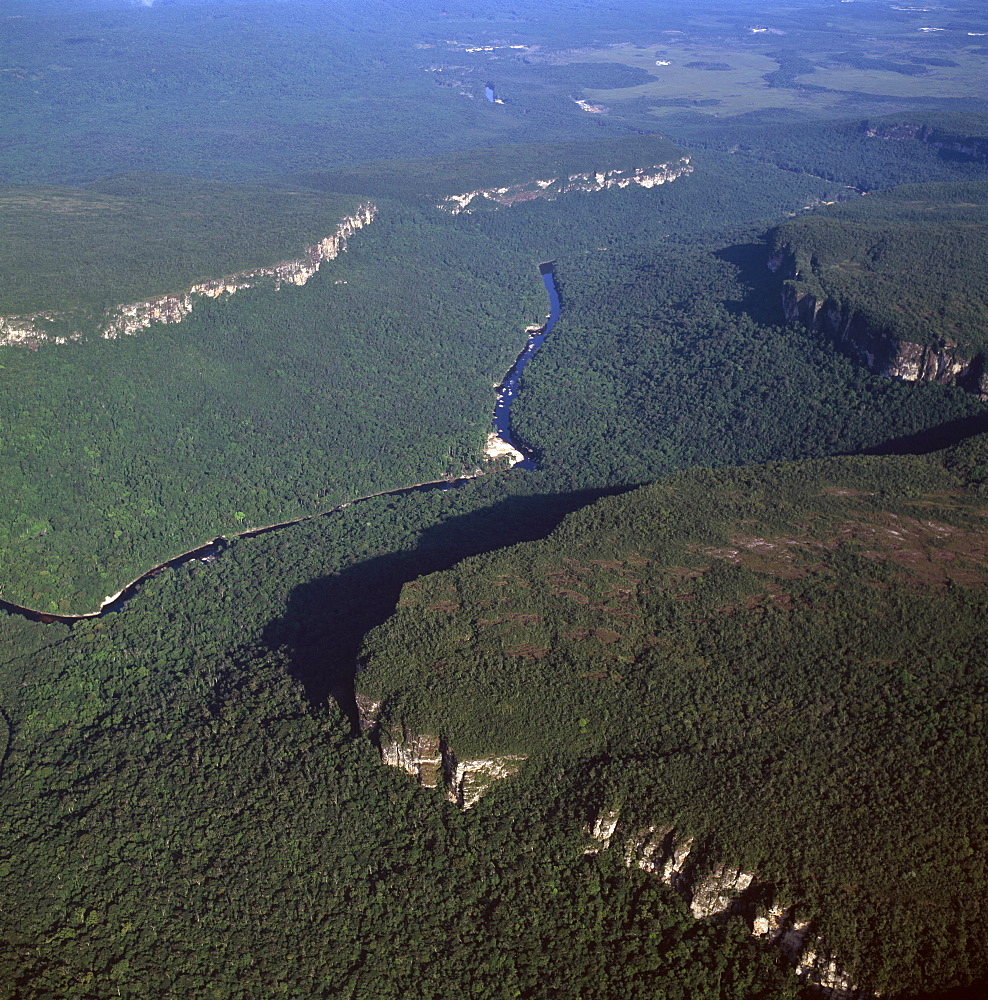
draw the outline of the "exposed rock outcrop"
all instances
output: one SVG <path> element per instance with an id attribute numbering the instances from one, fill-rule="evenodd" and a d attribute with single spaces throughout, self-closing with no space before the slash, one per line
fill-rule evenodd
<path id="1" fill-rule="evenodd" d="M 157 323 L 175 324 L 184 320 L 201 298 L 220 298 L 254 286 L 263 281 L 273 281 L 276 289 L 285 284 L 303 286 L 318 271 L 323 263 L 334 259 L 347 248 L 347 239 L 373 220 L 376 210 L 374 205 L 365 202 L 353 215 L 343 218 L 335 233 L 304 249 L 301 257 L 266 267 L 249 270 L 196 284 L 183 292 L 160 296 L 144 301 L 114 306 L 96 321 L 96 330 L 105 340 L 133 335 Z M 83 337 L 81 329 L 59 337 L 52 334 L 51 323 L 73 323 L 72 314 L 49 311 L 22 316 L 0 317 L 0 346 L 26 346 L 35 349 L 44 342 L 60 344 Z"/>
<path id="2" fill-rule="evenodd" d="M 753 935 L 777 946 L 802 979 L 813 986 L 826 1000 L 860 1000 L 871 995 L 857 989 L 823 941 L 812 935 L 811 921 L 797 919 L 796 908 L 771 901 L 772 887 L 757 882 L 755 874 L 738 866 L 712 861 L 692 836 L 680 834 L 670 826 L 655 826 L 634 830 L 621 830 L 619 809 L 609 806 L 604 808 L 586 825 L 586 834 L 594 841 L 584 853 L 596 854 L 614 844 L 620 844 L 626 865 L 648 872 L 676 890 L 683 897 L 695 919 L 709 919 L 727 915 L 739 915 L 749 921 Z"/>
<path id="3" fill-rule="evenodd" d="M 593 845 L 585 850 L 585 854 L 597 854 L 600 850 L 608 848 L 611 840 L 616 829 L 619 817 L 619 809 L 603 810 L 592 823 L 587 824 L 586 831 L 590 837 L 599 842 L 601 846 Z"/>
<path id="4" fill-rule="evenodd" d="M 409 733 L 403 732 L 400 739 L 381 740 L 382 760 L 390 766 L 398 767 L 417 779 L 421 787 L 436 788 L 443 780 L 445 771 L 443 750 L 440 739 L 431 734 Z"/>
<path id="5" fill-rule="evenodd" d="M 483 188 L 445 197 L 437 206 L 454 214 L 474 211 L 484 200 L 504 207 L 540 198 L 551 200 L 569 192 L 597 192 L 609 189 L 636 186 L 650 188 L 671 182 L 693 171 L 688 156 L 674 162 L 646 167 L 578 173 L 566 176 L 532 180 L 527 182 L 495 188 Z"/>
<path id="6" fill-rule="evenodd" d="M 427 733 L 412 732 L 403 728 L 397 733 L 383 731 L 377 727 L 382 705 L 364 696 L 358 694 L 357 699 L 362 731 L 379 737 L 382 761 L 390 766 L 398 767 L 415 778 L 425 788 L 443 788 L 448 799 L 462 809 L 468 809 L 475 805 L 494 782 L 515 775 L 528 757 L 522 754 L 507 754 L 476 758 L 458 758 L 446 739 Z"/>
<path id="7" fill-rule="evenodd" d="M 856 310 L 799 288 L 798 273 L 793 273 L 782 289 L 782 303 L 787 320 L 800 323 L 808 329 L 829 336 L 840 349 L 876 374 L 908 381 L 924 381 L 959 386 L 988 401 L 988 370 L 984 353 L 963 352 L 951 339 L 943 337 L 928 345 L 902 340 L 884 330 L 875 328 Z M 776 256 L 768 264 L 776 270 L 785 265 Z"/>
<path id="8" fill-rule="evenodd" d="M 355 699 L 358 712 L 360 728 L 361 732 L 368 732 L 375 729 L 381 712 L 382 703 L 374 700 L 363 694 L 357 692 Z"/>
<path id="9" fill-rule="evenodd" d="M 512 776 L 518 772 L 526 759 L 526 755 L 504 755 L 481 758 L 458 760 L 443 741 L 447 797 L 462 809 L 471 808 L 484 794 L 493 782 Z"/>
<path id="10" fill-rule="evenodd" d="M 693 889 L 693 897 L 690 903 L 690 909 L 695 919 L 702 919 L 722 913 L 732 913 L 736 903 L 742 898 L 742 894 L 750 887 L 754 879 L 753 874 L 731 866 L 722 864 L 714 867 L 710 872 L 698 879 Z"/>
<path id="11" fill-rule="evenodd" d="M 900 141 L 917 141 L 960 157 L 981 161 L 988 160 L 988 141 L 980 137 L 963 137 L 949 134 L 939 129 L 915 123 L 887 123 L 887 122 L 865 127 L 865 135 L 869 138 Z"/>

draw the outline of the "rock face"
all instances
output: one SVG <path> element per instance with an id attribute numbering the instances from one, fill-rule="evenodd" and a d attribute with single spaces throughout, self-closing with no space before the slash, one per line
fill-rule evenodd
<path id="1" fill-rule="evenodd" d="M 382 740 L 381 745 L 382 760 L 390 766 L 398 767 L 417 779 L 422 787 L 435 788 L 443 781 L 446 772 L 443 748 L 439 739 L 431 734 L 423 734 L 403 732 L 400 739 Z"/>
<path id="2" fill-rule="evenodd" d="M 595 854 L 613 845 L 619 845 L 628 867 L 638 867 L 675 889 L 688 905 L 695 920 L 738 914 L 749 921 L 753 935 L 778 946 L 785 958 L 795 966 L 797 974 L 828 1000 L 862 1000 L 869 995 L 856 987 L 841 969 L 837 960 L 820 939 L 812 934 L 812 923 L 808 920 L 797 920 L 795 907 L 772 902 L 772 886 L 758 883 L 755 874 L 737 866 L 712 860 L 692 836 L 681 834 L 672 827 L 658 826 L 629 830 L 620 828 L 620 809 L 608 805 L 585 827 L 588 838 L 593 842 L 584 853 Z"/>
<path id="3" fill-rule="evenodd" d="M 839 348 L 876 374 L 908 381 L 925 381 L 958 386 L 974 393 L 988 401 L 988 369 L 983 352 L 972 356 L 960 351 L 956 343 L 942 336 L 930 346 L 902 340 L 884 330 L 872 328 L 860 313 L 829 298 L 823 299 L 799 288 L 799 273 L 790 269 L 790 277 L 783 286 L 782 301 L 787 320 L 800 323 L 809 330 L 821 333 L 833 339 Z M 768 263 L 772 270 L 784 270 L 786 263 L 779 255 Z"/>
<path id="4" fill-rule="evenodd" d="M 378 739 L 383 763 L 405 770 L 425 788 L 443 788 L 448 799 L 462 809 L 468 809 L 477 803 L 493 782 L 509 777 L 517 773 L 526 759 L 526 755 L 496 755 L 480 758 L 458 758 L 446 739 L 429 733 L 412 732 L 403 727 L 397 732 L 383 730 L 379 725 L 382 705 L 358 693 L 357 701 L 361 730 Z"/>
<path id="5" fill-rule="evenodd" d="M 347 248 L 347 239 L 373 220 L 376 210 L 374 205 L 365 202 L 352 216 L 343 218 L 335 233 L 304 249 L 303 256 L 267 267 L 250 270 L 196 284 L 183 292 L 161 296 L 141 302 L 118 305 L 108 310 L 96 323 L 98 332 L 105 340 L 133 335 L 157 323 L 178 323 L 191 313 L 197 301 L 203 298 L 219 298 L 253 287 L 262 281 L 273 281 L 276 289 L 285 284 L 303 286 L 318 271 L 323 263 L 334 259 Z M 72 317 L 64 313 L 40 312 L 23 316 L 0 317 L 0 346 L 26 346 L 36 350 L 41 343 L 49 342 L 58 344 L 82 338 L 81 330 L 62 336 L 53 336 L 46 327 L 54 321 L 71 321 Z"/>
<path id="6" fill-rule="evenodd" d="M 505 207 L 539 198 L 551 200 L 570 192 L 597 192 L 613 188 L 625 188 L 635 186 L 650 188 L 671 182 L 693 171 L 689 158 L 685 157 L 675 162 L 648 167 L 579 173 L 560 178 L 536 179 L 523 183 L 494 188 L 485 188 L 445 197 L 437 206 L 454 214 L 474 211 L 484 200 Z"/>
<path id="7" fill-rule="evenodd" d="M 983 161 L 988 160 L 988 142 L 981 138 L 950 135 L 939 129 L 914 123 L 882 123 L 866 128 L 865 135 L 869 138 L 899 141 L 917 141 L 963 158 Z"/>
<path id="8" fill-rule="evenodd" d="M 462 809 L 469 809 L 481 798 L 493 782 L 512 776 L 518 772 L 526 759 L 526 755 L 504 755 L 482 758 L 458 760 L 443 740 L 440 747 L 444 752 L 444 772 L 446 779 L 447 798 Z"/>

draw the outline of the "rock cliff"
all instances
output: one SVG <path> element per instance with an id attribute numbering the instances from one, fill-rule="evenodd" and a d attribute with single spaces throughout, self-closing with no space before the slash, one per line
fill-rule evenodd
<path id="1" fill-rule="evenodd" d="M 893 123 L 884 122 L 865 127 L 865 135 L 869 138 L 898 141 L 916 141 L 964 158 L 981 161 L 988 160 L 988 141 L 982 137 L 964 137 L 950 134 L 941 129 L 922 124 L 905 122 Z"/>
<path id="2" fill-rule="evenodd" d="M 650 188 L 671 182 L 693 171 L 688 156 L 675 162 L 646 167 L 578 173 L 566 176 L 532 180 L 527 182 L 495 188 L 484 188 L 444 197 L 438 207 L 454 214 L 473 211 L 485 201 L 506 207 L 540 198 L 551 200 L 569 192 L 597 192 L 609 189 L 636 186 Z"/>
<path id="3" fill-rule="evenodd" d="M 378 740 L 383 763 L 405 770 L 425 788 L 442 788 L 449 800 L 463 809 L 471 808 L 483 795 L 492 783 L 516 774 L 526 759 L 526 755 L 496 755 L 474 758 L 459 758 L 447 740 L 434 734 L 414 732 L 402 727 L 396 730 L 380 726 L 381 704 L 358 693 L 357 701 L 361 730 Z"/>
<path id="4" fill-rule="evenodd" d="M 253 269 L 199 283 L 182 292 L 160 296 L 144 301 L 113 306 L 95 321 L 96 330 L 105 339 L 133 335 L 157 323 L 179 323 L 192 311 L 197 301 L 203 298 L 220 298 L 254 286 L 263 281 L 273 281 L 275 289 L 287 284 L 302 286 L 318 271 L 323 263 L 334 259 L 346 250 L 348 238 L 372 221 L 376 210 L 374 205 L 365 202 L 353 215 L 343 218 L 335 233 L 304 249 L 302 256 L 267 267 Z M 50 325 L 59 321 L 61 326 L 73 322 L 73 317 L 67 313 L 39 312 L 31 315 L 0 317 L 0 346 L 25 346 L 36 350 L 40 344 L 47 342 L 58 344 L 83 338 L 81 329 L 55 337 Z"/>
<path id="5" fill-rule="evenodd" d="M 988 366 L 984 352 L 975 353 L 962 351 L 955 342 L 931 332 L 931 343 L 925 345 L 901 339 L 888 331 L 874 328 L 858 310 L 827 297 L 823 297 L 801 287 L 799 272 L 785 254 L 779 253 L 768 262 L 770 268 L 786 276 L 781 293 L 784 312 L 787 320 L 801 323 L 806 329 L 829 336 L 840 349 L 876 374 L 907 381 L 924 381 L 959 386 L 988 401 Z"/>
<path id="6" fill-rule="evenodd" d="M 748 922 L 752 935 L 778 947 L 801 979 L 827 1000 L 866 1000 L 874 995 L 858 988 L 814 929 L 812 920 L 797 917 L 798 907 L 773 900 L 773 886 L 757 880 L 757 874 L 736 865 L 715 860 L 697 839 L 670 826 L 622 827 L 620 806 L 604 806 L 585 826 L 587 856 L 614 848 L 620 851 L 627 866 L 642 869 L 676 891 L 686 902 L 694 919 L 705 920 L 737 914 Z M 357 700 L 362 730 L 378 739 L 383 762 L 411 774 L 423 788 L 442 788 L 448 800 L 466 810 L 475 804 L 493 782 L 517 773 L 526 759 L 525 755 L 505 755 L 459 760 L 445 739 L 430 733 L 413 732 L 402 727 L 396 731 L 380 726 L 382 704 L 359 694 Z"/>
<path id="7" fill-rule="evenodd" d="M 797 919 L 795 906 L 786 906 L 772 900 L 772 886 L 758 882 L 755 874 L 738 866 L 712 860 L 693 836 L 682 834 L 670 826 L 652 826 L 642 829 L 622 829 L 619 808 L 605 806 L 585 830 L 591 843 L 585 853 L 594 854 L 616 844 L 622 852 L 626 865 L 646 871 L 674 889 L 686 901 L 694 918 L 699 920 L 737 914 L 748 921 L 753 935 L 777 946 L 801 978 L 829 1000 L 858 1000 L 869 995 L 856 987 L 823 942 L 812 933 L 812 921 Z"/>

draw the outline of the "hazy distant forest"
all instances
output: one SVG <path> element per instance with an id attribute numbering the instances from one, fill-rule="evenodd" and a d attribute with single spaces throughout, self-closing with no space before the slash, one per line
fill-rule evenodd
<path id="1" fill-rule="evenodd" d="M 962 997 L 986 990 L 985 586 L 988 581 L 988 17 L 980 4 L 632 2 L 443 3 L 431 0 L 5 0 L 0 18 L 0 998 L 198 998 L 762 1000 Z M 485 456 L 498 387 L 548 307 L 538 265 L 552 260 L 561 318 L 523 373 L 510 421 L 535 470 Z M 466 810 L 456 774 L 470 762 L 500 777 Z"/>

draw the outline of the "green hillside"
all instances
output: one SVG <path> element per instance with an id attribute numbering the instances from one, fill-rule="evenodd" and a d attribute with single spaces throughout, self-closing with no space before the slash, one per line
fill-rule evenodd
<path id="1" fill-rule="evenodd" d="M 475 470 L 481 464 L 494 390 L 524 342 L 524 329 L 544 308 L 545 293 L 532 260 L 511 257 L 482 237 L 462 230 L 446 233 L 440 249 L 436 231 L 396 206 L 381 205 L 377 219 L 350 239 L 349 251 L 327 264 L 302 287 L 258 287 L 216 300 L 203 299 L 180 324 L 155 324 L 135 336 L 3 349 L 0 373 L 0 497 L 10 515 L 0 530 L 4 600 L 45 611 L 83 614 L 154 566 L 211 538 L 326 510 L 347 499 Z"/>
<path id="2" fill-rule="evenodd" d="M 5 236 L 0 249 L 0 317 L 41 310 L 92 309 L 129 303 L 162 294 L 182 292 L 195 283 L 303 256 L 304 248 L 334 233 L 344 215 L 352 214 L 358 203 L 355 197 L 208 182 L 156 174 L 122 176 L 80 188 L 54 188 L 25 185 L 0 186 L 0 222 Z"/>
<path id="3" fill-rule="evenodd" d="M 675 827 L 703 839 L 707 856 L 754 871 L 776 901 L 800 905 L 857 984 L 896 995 L 965 981 L 984 972 L 984 954 L 970 946 L 985 930 L 982 790 L 988 778 L 982 722 L 986 676 L 982 652 L 988 561 L 984 487 L 964 487 L 965 479 L 986 480 L 986 439 L 953 460 L 958 472 L 930 459 L 847 459 L 717 472 L 692 470 L 572 514 L 548 539 L 477 557 L 404 586 L 395 616 L 367 637 L 357 693 L 382 704 L 381 741 L 421 732 L 443 736 L 458 759 L 522 753 L 564 765 L 569 792 L 589 815 L 619 807 L 625 837 L 646 826 Z"/>
<path id="4" fill-rule="evenodd" d="M 785 223 L 774 232 L 773 244 L 784 256 L 782 267 L 796 295 L 810 294 L 820 301 L 831 300 L 847 315 L 858 314 L 868 326 L 899 339 L 930 346 L 951 342 L 970 354 L 982 350 L 988 341 L 988 267 L 983 249 L 988 235 L 988 183 L 981 181 L 901 186 Z"/>
<path id="5" fill-rule="evenodd" d="M 604 806 L 622 802 L 622 829 L 665 816 L 706 836 L 710 855 L 743 860 L 822 920 L 828 942 L 850 963 L 858 946 L 887 963 L 906 997 L 919 984 L 965 984 L 982 968 L 977 797 L 984 757 L 977 703 L 982 667 L 969 652 L 980 618 L 978 531 L 986 460 L 976 441 L 945 470 L 932 459 L 867 459 L 680 476 L 581 512 L 548 540 L 476 559 L 406 590 L 405 623 L 434 584 L 480 586 L 489 567 L 509 565 L 519 574 L 494 593 L 508 614 L 537 601 L 591 634 L 560 638 L 570 660 L 503 657 L 500 683 L 536 684 L 515 700 L 519 731 L 532 746 L 574 735 L 465 813 L 381 763 L 366 739 L 353 740 L 320 685 L 334 674 L 341 693 L 352 673 L 359 636 L 393 609 L 401 582 L 466 554 L 545 533 L 567 501 L 505 491 L 506 478 L 479 480 L 461 491 L 375 499 L 322 520 L 236 543 L 216 562 L 168 570 L 148 583 L 125 612 L 66 628 L 0 614 L 0 702 L 12 739 L 0 774 L 5 878 L 0 993 L 13 998 L 189 995 L 312 997 L 313 990 L 365 998 L 473 996 L 545 996 L 689 1000 L 783 1000 L 798 988 L 776 950 L 752 940 L 743 919 L 694 921 L 679 896 L 646 872 L 627 869 L 617 848 L 589 857 L 585 826 Z M 829 542 L 836 528 L 855 522 L 862 532 L 842 550 L 789 549 L 804 577 L 780 575 L 780 560 L 738 565 L 685 545 L 720 546 L 738 529 Z M 891 514 L 957 529 L 954 539 L 919 539 L 932 556 L 965 549 L 953 562 L 859 557 L 878 546 L 863 532 L 889 526 Z M 562 555 L 575 594 L 612 597 L 611 582 L 635 591 L 621 616 L 520 584 Z M 675 564 L 596 565 L 594 549 L 632 540 L 643 563 L 655 524 L 666 528 L 653 547 L 683 559 Z M 672 643 L 634 649 L 636 663 L 619 663 L 645 614 L 654 615 Z M 821 641 L 812 669 L 794 671 L 773 652 L 787 641 L 802 650 L 815 633 Z M 438 677 L 455 707 L 466 690 L 480 712 L 491 704 L 483 687 L 457 687 L 449 669 Z M 932 825 L 924 821 L 931 796 L 949 783 L 950 804 Z M 516 621 L 475 629 L 480 641 L 534 626 Z M 400 667 L 397 659 L 361 674 L 362 689 Z M 847 611 L 839 644 L 827 647 L 833 609 Z M 866 935 L 855 931 L 834 898 L 852 902 Z M 862 591 L 873 604 L 866 624 L 852 610 Z M 534 740 L 526 723 L 541 712 L 548 729 Z M 930 570 L 946 566 L 957 584 L 936 585 Z M 425 612 L 444 638 L 449 614 Z M 568 684 L 583 660 L 596 676 Z M 438 700 L 413 677 L 425 710 Z M 715 601 L 715 622 L 692 623 Z M 865 569 L 860 587 L 848 579 L 851 564 Z M 898 841 L 887 830 L 909 812 Z M 862 672 L 853 649 L 875 657 Z M 486 716 L 498 736 L 500 709 Z M 938 907 L 918 905 L 935 889 Z M 637 709 L 627 691 L 648 696 Z M 670 514 L 657 522 L 653 500 Z"/>

